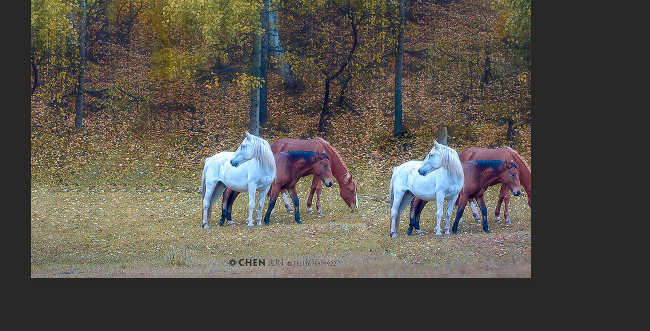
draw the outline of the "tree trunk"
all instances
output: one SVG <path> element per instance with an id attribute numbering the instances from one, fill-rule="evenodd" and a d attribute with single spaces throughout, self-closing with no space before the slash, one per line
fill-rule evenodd
<path id="1" fill-rule="evenodd" d="M 260 95 L 259 118 L 260 126 L 264 126 L 266 123 L 268 118 L 267 97 L 268 56 L 269 36 L 269 12 L 270 0 L 265 0 L 261 17 L 262 29 L 264 29 L 264 33 L 262 37 L 261 48 L 261 60 L 260 73 L 262 81 L 262 85 L 260 89 Z"/>
<path id="2" fill-rule="evenodd" d="M 249 115 L 250 115 L 249 128 L 249 133 L 254 135 L 259 136 L 260 94 L 260 89 L 259 85 L 255 85 L 251 90 L 251 105 Z M 261 35 L 255 32 L 253 42 L 253 50 L 252 63 L 253 75 L 256 79 L 260 79 L 261 53 Z"/>
<path id="3" fill-rule="evenodd" d="M 400 0 L 399 4 L 400 24 L 398 32 L 398 44 L 397 55 L 395 65 L 395 109 L 394 130 L 393 135 L 397 136 L 401 134 L 403 130 L 402 125 L 402 75 L 404 34 L 405 26 L 405 7 L 404 0 Z"/>
<path id="4" fill-rule="evenodd" d="M 319 132 L 324 132 L 327 121 L 331 114 L 328 107 L 330 88 L 330 82 L 341 74 L 352 60 L 355 51 L 358 45 L 358 37 L 357 28 L 353 12 L 348 5 L 348 15 L 350 19 L 354 41 L 351 49 L 346 59 L 337 72 L 330 76 L 326 76 L 325 85 L 325 93 L 323 107 L 321 113 L 319 122 L 318 127 Z"/>
<path id="5" fill-rule="evenodd" d="M 279 60 L 283 53 L 283 49 L 277 28 L 278 24 L 277 11 L 277 7 L 273 5 L 268 12 L 269 30 L 269 48 L 276 60 Z M 280 73 L 285 87 L 293 90 L 297 90 L 299 86 L 294 73 L 288 63 L 279 63 Z"/>
<path id="6" fill-rule="evenodd" d="M 439 125 L 438 125 L 436 141 L 440 144 L 442 144 L 446 146 L 448 145 L 447 138 L 447 125 L 441 124 Z"/>
<path id="7" fill-rule="evenodd" d="M 85 47 L 86 39 L 86 7 L 85 0 L 80 0 L 79 2 L 80 10 L 82 15 L 80 27 L 80 37 L 79 60 L 79 69 L 78 76 L 77 93 L 77 97 L 75 107 L 76 111 L 75 120 L 75 128 L 81 128 L 82 126 L 83 101 L 84 95 L 84 71 L 86 56 L 86 51 Z"/>
<path id="8" fill-rule="evenodd" d="M 34 94 L 35 91 L 38 86 L 38 66 L 36 63 L 35 57 L 33 53 L 32 52 L 31 59 L 32 74 L 34 78 L 34 79 L 31 91 L 31 94 Z"/>

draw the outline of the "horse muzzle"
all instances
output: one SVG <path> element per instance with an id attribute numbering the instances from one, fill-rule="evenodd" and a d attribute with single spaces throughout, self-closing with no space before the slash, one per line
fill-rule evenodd
<path id="1" fill-rule="evenodd" d="M 331 187 L 333 184 L 333 182 L 331 181 L 327 182 L 329 181 L 324 181 L 324 185 L 327 187 Z"/>
<path id="2" fill-rule="evenodd" d="M 237 167 L 239 164 L 240 163 L 233 160 L 230 160 L 230 164 L 234 167 Z"/>
<path id="3" fill-rule="evenodd" d="M 514 196 L 519 196 L 521 193 L 521 191 L 519 190 L 513 190 L 512 192 Z"/>
<path id="4" fill-rule="evenodd" d="M 422 176 L 426 176 L 427 172 L 428 171 L 423 171 L 422 169 L 418 169 L 418 173 Z"/>

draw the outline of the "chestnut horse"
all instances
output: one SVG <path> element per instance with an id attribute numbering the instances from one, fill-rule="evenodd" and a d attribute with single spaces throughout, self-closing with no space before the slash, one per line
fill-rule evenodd
<path id="1" fill-rule="evenodd" d="M 531 205 L 532 192 L 531 187 L 531 171 L 530 167 L 524 159 L 515 151 L 509 147 L 504 147 L 496 149 L 491 149 L 475 147 L 471 147 L 463 150 L 458 153 L 462 163 L 473 160 L 485 159 L 503 160 L 511 159 L 516 164 L 519 174 L 520 182 L 527 194 L 529 208 Z M 497 221 L 501 221 L 500 215 L 501 203 L 504 202 L 504 216 L 507 224 L 511 224 L 508 208 L 510 197 L 508 188 L 502 185 L 497 205 L 494 213 Z M 480 218 L 473 202 L 469 202 L 476 221 L 480 221 Z"/>
<path id="2" fill-rule="evenodd" d="M 327 188 L 333 185 L 330 159 L 325 152 L 321 153 L 308 151 L 289 151 L 275 154 L 277 170 L 275 179 L 272 183 L 269 193 L 269 202 L 264 220 L 265 225 L 269 225 L 270 214 L 274 207 L 278 196 L 281 190 L 288 190 L 293 199 L 294 209 L 294 214 L 296 223 L 301 224 L 299 210 L 299 201 L 295 185 L 300 178 L 308 174 L 313 174 L 314 180 L 322 181 Z"/>
<path id="3" fill-rule="evenodd" d="M 265 224 L 268 225 L 270 213 L 274 207 L 276 199 L 280 191 L 285 189 L 289 191 L 296 206 L 295 211 L 295 221 L 301 225 L 299 211 L 297 205 L 299 201 L 295 187 L 298 179 L 309 174 L 314 174 L 314 177 L 323 182 L 328 187 L 332 186 L 332 176 L 330 158 L 325 152 L 321 153 L 308 151 L 290 151 L 274 154 L 276 166 L 276 174 L 268 194 L 270 197 L 269 204 L 266 215 L 264 219 Z M 226 218 L 231 225 L 235 224 L 231 221 L 232 204 L 240 192 L 231 190 L 224 193 L 222 214 L 218 224 L 223 225 Z"/>
<path id="4" fill-rule="evenodd" d="M 517 197 L 521 192 L 517 167 L 514 162 L 510 162 L 495 160 L 473 160 L 462 164 L 464 175 L 464 183 L 457 200 L 457 212 L 455 221 L 451 231 L 456 234 L 459 221 L 462 216 L 465 207 L 468 201 L 472 199 L 476 199 L 480 206 L 483 217 L 483 228 L 486 233 L 489 233 L 487 221 L 487 211 L 484 198 L 484 193 L 488 187 L 500 183 L 509 190 Z M 410 219 L 411 227 L 419 228 L 420 213 L 427 202 L 416 197 L 412 200 Z M 406 233 L 410 234 L 410 230 Z"/>
<path id="5" fill-rule="evenodd" d="M 302 140 L 287 138 L 281 138 L 270 144 L 273 153 L 292 150 L 325 151 L 330 157 L 332 174 L 336 179 L 339 185 L 341 199 L 342 198 L 351 210 L 358 208 L 357 189 L 356 183 L 349 172 L 343 160 L 335 148 L 326 141 L 320 138 L 315 138 L 307 140 Z M 318 213 L 323 215 L 320 202 L 322 186 L 321 188 L 321 181 L 314 177 L 312 183 L 309 197 L 307 201 L 308 212 L 312 212 L 312 200 L 315 191 L 317 195 L 316 205 Z M 291 212 L 289 204 L 285 201 L 287 209 Z"/>

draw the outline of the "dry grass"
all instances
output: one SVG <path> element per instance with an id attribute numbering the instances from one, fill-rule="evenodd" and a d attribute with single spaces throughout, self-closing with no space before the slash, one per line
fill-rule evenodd
<path id="1" fill-rule="evenodd" d="M 388 238 L 388 176 L 384 171 L 378 178 L 372 170 L 357 168 L 355 177 L 364 184 L 359 191 L 360 210 L 351 214 L 339 196 L 337 188 L 323 189 L 323 216 L 306 212 L 305 204 L 310 180 L 303 179 L 299 184 L 303 225 L 297 225 L 279 201 L 270 226 L 246 228 L 247 200 L 243 195 L 233 205 L 234 226 L 217 226 L 218 213 L 213 214 L 211 229 L 203 230 L 200 226 L 201 205 L 197 182 L 178 179 L 173 185 L 125 186 L 38 186 L 33 184 L 31 198 L 31 277 L 531 277 L 531 229 L 530 210 L 524 197 L 512 197 L 511 202 L 512 225 L 494 222 L 494 215 L 489 216 L 490 235 L 483 233 L 480 225 L 469 220 L 459 226 L 459 234 L 440 238 L 433 235 L 435 208 L 431 203 L 423 211 L 421 225 L 425 235 L 408 236 L 404 234 L 408 220 L 400 228 L 400 238 Z M 264 258 L 265 266 L 230 266 L 229 260 Z M 494 187 L 488 193 L 489 210 L 493 210 L 498 192 Z"/>

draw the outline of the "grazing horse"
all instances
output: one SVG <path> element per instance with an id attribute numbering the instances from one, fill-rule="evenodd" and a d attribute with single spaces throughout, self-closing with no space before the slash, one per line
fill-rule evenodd
<path id="1" fill-rule="evenodd" d="M 531 169 L 527 162 L 515 151 L 509 147 L 504 147 L 496 149 L 491 149 L 475 147 L 470 147 L 459 152 L 459 157 L 462 163 L 473 160 L 484 159 L 505 160 L 510 159 L 516 164 L 521 185 L 525 190 L 527 194 L 529 208 L 531 205 L 532 194 L 531 185 Z M 509 191 L 506 186 L 502 185 L 497 205 L 494 212 L 497 222 L 501 220 L 500 215 L 501 203 L 504 202 L 504 216 L 507 224 L 511 224 L 508 208 L 510 197 Z M 470 205 L 476 221 L 481 221 L 474 203 L 470 201 Z"/>
<path id="2" fill-rule="evenodd" d="M 330 159 L 325 152 L 321 153 L 308 151 L 289 151 L 287 152 L 281 152 L 274 155 L 277 168 L 276 176 L 271 186 L 269 193 L 269 203 L 266 214 L 264 218 L 264 223 L 268 226 L 271 212 L 275 205 L 278 196 L 281 190 L 288 190 L 292 197 L 295 210 L 294 214 L 296 223 L 301 224 L 299 210 L 299 201 L 295 185 L 300 178 L 310 173 L 314 174 L 314 179 L 321 181 L 328 187 L 333 186 L 332 177 L 332 173 L 330 163 Z"/>
<path id="3" fill-rule="evenodd" d="M 206 159 L 202 175 L 203 216 L 202 227 L 208 229 L 210 220 L 212 205 L 227 187 L 238 192 L 249 191 L 249 214 L 247 219 L 248 227 L 253 227 L 252 213 L 255 206 L 255 192 L 260 192 L 259 197 L 257 219 L 257 225 L 261 226 L 261 216 L 264 199 L 276 174 L 276 164 L 269 143 L 265 140 L 250 134 L 247 130 L 245 139 L 235 152 L 220 152 Z"/>
<path id="4" fill-rule="evenodd" d="M 339 185 L 341 199 L 342 198 L 351 210 L 358 208 L 357 189 L 356 183 L 350 174 L 343 160 L 335 148 L 331 146 L 328 142 L 320 138 L 315 138 L 307 140 L 302 140 L 287 138 L 282 138 L 271 143 L 271 148 L 274 153 L 292 150 L 326 151 L 331 157 L 331 170 Z M 314 192 L 317 193 L 316 207 L 319 214 L 323 214 L 320 201 L 322 187 L 321 186 L 321 181 L 314 177 L 312 183 L 309 197 L 307 201 L 308 212 L 313 212 L 311 206 Z M 285 205 L 290 213 L 291 209 L 287 200 L 285 200 Z"/>
<path id="5" fill-rule="evenodd" d="M 449 223 L 454 204 L 463 186 L 464 179 L 463 168 L 455 150 L 434 141 L 434 146 L 423 161 L 409 161 L 394 168 L 390 185 L 390 195 L 391 213 L 390 236 L 396 239 L 399 223 L 399 216 L 413 198 L 418 197 L 427 201 L 437 200 L 437 215 L 436 236 L 441 236 L 440 222 L 443 215 L 443 202 L 447 199 L 447 211 L 445 227 L 445 233 L 449 235 Z M 419 224 L 411 220 L 407 234 L 411 234 L 413 227 L 420 234 Z"/>

